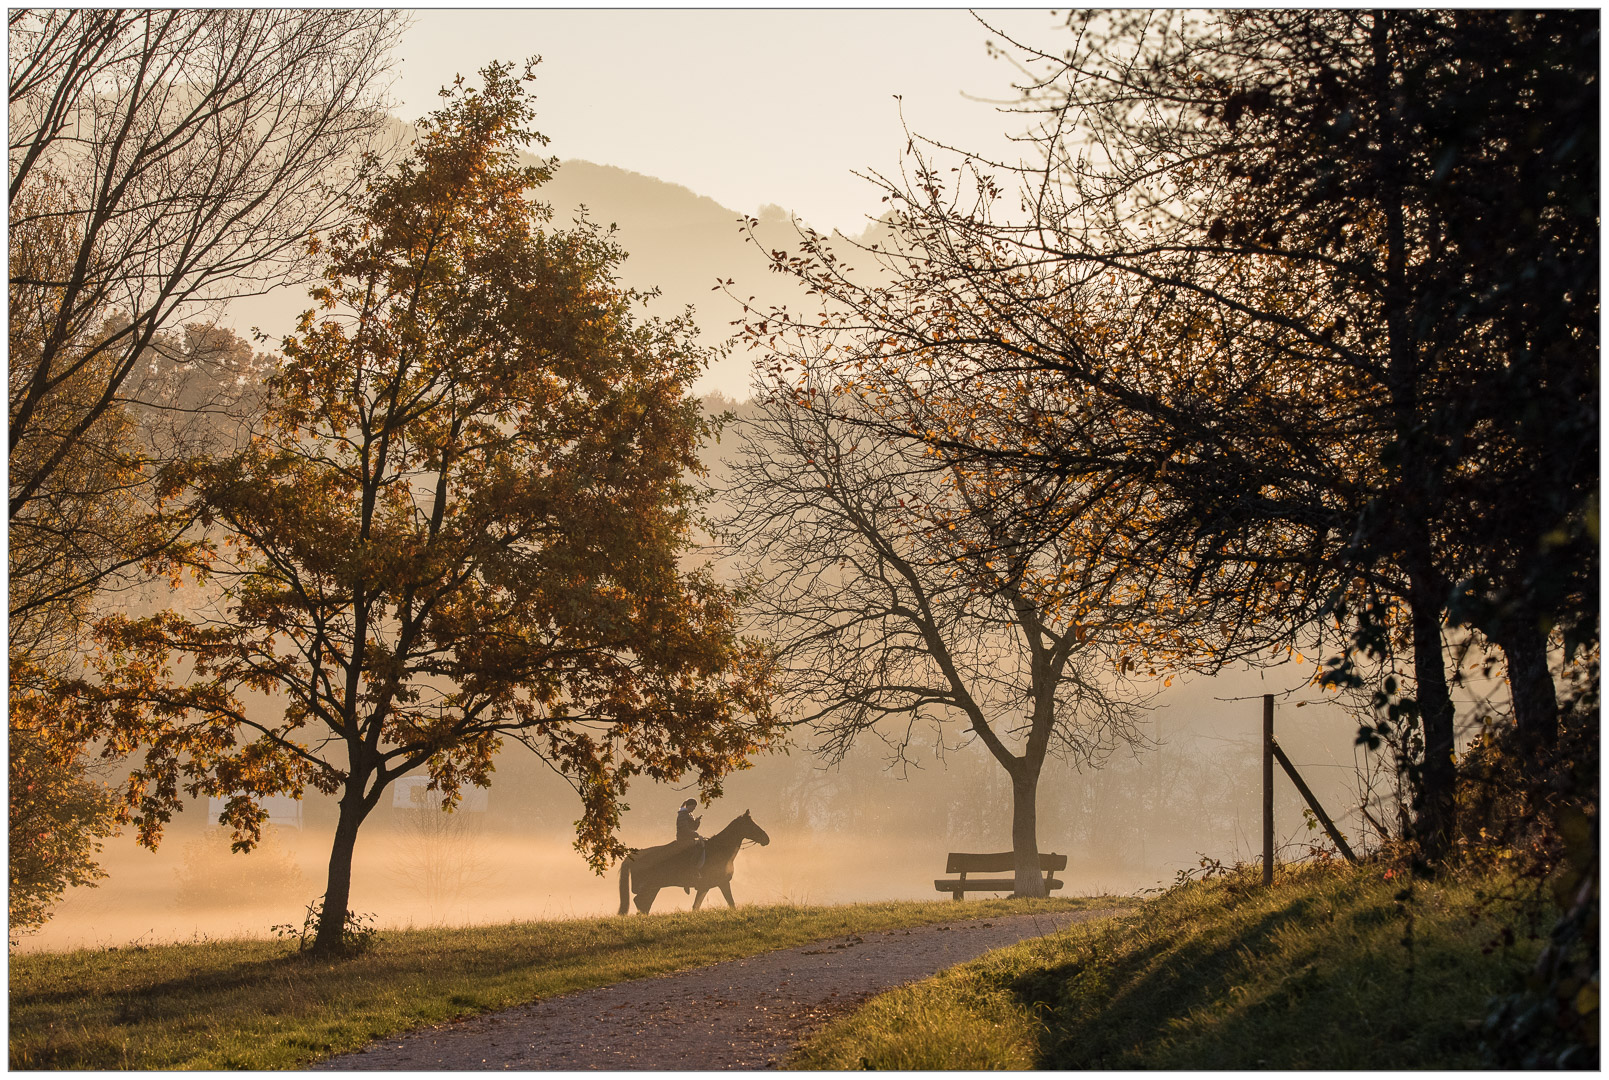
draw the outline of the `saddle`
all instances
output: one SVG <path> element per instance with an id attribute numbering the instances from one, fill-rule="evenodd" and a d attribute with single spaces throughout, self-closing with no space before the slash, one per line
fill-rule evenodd
<path id="1" fill-rule="evenodd" d="M 698 836 L 690 845 L 677 840 L 666 844 L 634 850 L 633 854 L 639 869 L 665 873 L 683 871 L 691 875 L 697 875 L 703 868 L 706 856 L 706 839 Z"/>

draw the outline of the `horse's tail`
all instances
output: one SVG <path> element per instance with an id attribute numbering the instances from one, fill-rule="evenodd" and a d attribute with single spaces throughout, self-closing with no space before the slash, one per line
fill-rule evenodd
<path id="1" fill-rule="evenodd" d="M 631 858 L 629 856 L 621 860 L 619 876 L 619 894 L 620 902 L 618 914 L 623 916 L 628 914 L 630 903 L 630 876 Z"/>

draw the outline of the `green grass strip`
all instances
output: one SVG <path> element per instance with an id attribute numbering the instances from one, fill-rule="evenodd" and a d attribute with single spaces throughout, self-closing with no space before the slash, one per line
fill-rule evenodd
<path id="1" fill-rule="evenodd" d="M 827 1070 L 867 1068 L 913 1070 L 983 1069 L 1354 1070 L 1480 1068 L 1478 1030 L 1492 995 L 1512 989 L 1516 975 L 1533 962 L 1541 943 L 1524 937 L 1514 947 L 1486 950 L 1495 935 L 1492 921 L 1473 918 L 1484 881 L 1418 882 L 1404 903 L 1400 876 L 1386 881 L 1380 868 L 1290 872 L 1270 890 L 1247 876 L 1192 883 L 1143 904 L 1131 914 L 1085 924 L 996 952 L 919 983 L 887 993 L 825 1028 L 788 1062 L 792 1068 Z"/>
<path id="2" fill-rule="evenodd" d="M 841 935 L 972 918 L 1112 906 L 1112 899 L 1083 899 L 896 902 L 824 907 L 770 906 L 433 930 L 384 931 L 371 953 L 341 962 L 311 962 L 279 942 L 256 940 L 16 955 L 10 962 L 10 1064 L 13 1069 L 293 1069 L 404 1031 L 572 991 L 753 955 Z"/>

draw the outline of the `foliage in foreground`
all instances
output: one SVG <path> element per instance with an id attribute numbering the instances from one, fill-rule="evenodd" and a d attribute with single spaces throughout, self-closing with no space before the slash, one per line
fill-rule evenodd
<path id="1" fill-rule="evenodd" d="M 295 1069 L 333 1054 L 357 1049 L 372 1039 L 563 993 L 756 954 L 840 935 L 985 916 L 1113 906 L 1112 898 L 1088 899 L 891 902 L 828 907 L 758 906 L 724 910 L 385 933 L 359 958 L 335 962 L 316 960 L 269 941 L 234 941 L 13 956 L 10 977 L 10 1064 L 13 1069 Z"/>
<path id="2" fill-rule="evenodd" d="M 909 443 L 971 475 L 1011 477 L 1015 521 L 1039 534 L 1110 512 L 1119 548 L 1148 569 L 1147 601 L 1172 603 L 1206 625 L 1180 643 L 1221 663 L 1295 646 L 1330 659 L 1325 681 L 1369 694 L 1379 712 L 1362 737 L 1391 745 L 1408 784 L 1416 834 L 1433 861 L 1455 840 L 1456 673 L 1446 671 L 1442 629 L 1473 630 L 1504 664 L 1515 726 L 1530 756 L 1555 741 L 1559 708 L 1552 657 L 1598 641 L 1599 18 L 1591 12 L 1285 10 L 1069 11 L 1064 34 L 1002 47 L 1020 66 L 1028 155 L 1015 167 L 914 135 L 895 174 L 873 177 L 889 207 L 875 244 L 804 232 L 793 251 L 771 250 L 772 267 L 821 299 L 802 310 L 751 312 L 745 338 L 807 400 L 820 388 L 867 401 L 863 443 Z M 966 560 L 986 567 L 1001 551 L 989 544 Z M 1135 663 L 1176 659 L 1153 648 Z"/>
<path id="3" fill-rule="evenodd" d="M 1343 870 L 1282 868 L 1274 888 L 1264 890 L 1253 872 L 1182 885 L 1122 917 L 1071 926 L 1057 934 L 1005 949 L 917 984 L 881 995 L 804 1046 L 790 1064 L 796 1069 L 961 1069 L 1002 1068 L 1092 1069 L 1348 1069 L 1463 1068 L 1484 1066 L 1479 1033 L 1494 996 L 1511 988 L 1536 957 L 1549 919 L 1527 920 L 1487 896 L 1500 886 L 1493 878 L 1406 883 L 1400 872 L 1377 866 Z"/>

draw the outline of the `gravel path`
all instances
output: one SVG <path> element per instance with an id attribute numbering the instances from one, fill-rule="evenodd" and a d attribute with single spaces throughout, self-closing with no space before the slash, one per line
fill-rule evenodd
<path id="1" fill-rule="evenodd" d="M 651 1070 L 690 1071 L 775 1069 L 799 1041 L 834 1015 L 850 1010 L 881 991 L 925 977 L 989 951 L 1078 922 L 1110 915 L 1113 911 L 1078 911 L 972 920 L 849 936 L 694 969 L 556 997 L 372 1043 L 368 1048 L 312 1065 L 317 1070 Z"/>

